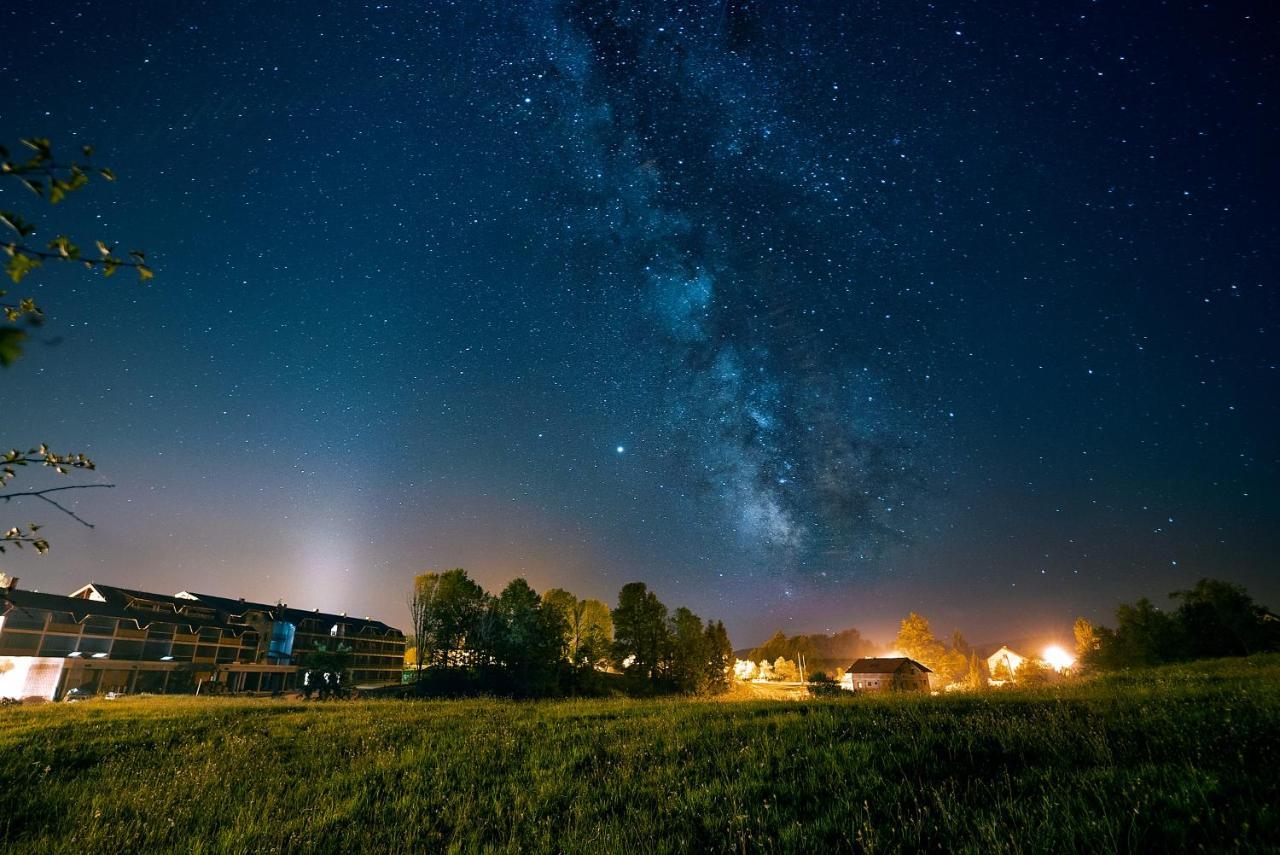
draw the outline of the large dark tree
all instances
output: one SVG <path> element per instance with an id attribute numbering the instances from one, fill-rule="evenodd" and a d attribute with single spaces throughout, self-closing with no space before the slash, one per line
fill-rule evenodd
<path id="1" fill-rule="evenodd" d="M 543 601 L 524 578 L 515 578 L 492 602 L 484 632 L 492 661 L 488 667 L 500 669 L 508 691 L 521 696 L 540 696 L 552 693 L 556 689 L 560 665 L 564 659 L 566 625 L 563 617 L 556 607 Z"/>
<path id="2" fill-rule="evenodd" d="M 1192 589 L 1173 592 L 1170 596 L 1180 603 L 1174 615 L 1181 625 L 1187 654 L 1194 658 L 1247 655 L 1280 647 L 1280 622 L 1267 619 L 1267 610 L 1255 602 L 1243 587 L 1219 580 L 1200 579 Z"/>
<path id="3" fill-rule="evenodd" d="M 643 582 L 634 582 L 624 585 L 619 594 L 618 606 L 612 612 L 614 631 L 613 654 L 615 663 L 626 672 L 640 675 L 650 680 L 657 679 L 669 642 L 667 623 L 667 609 Z"/>
<path id="4" fill-rule="evenodd" d="M 732 645 L 724 625 L 720 620 L 706 625 L 706 677 L 704 689 L 707 693 L 718 694 L 727 691 L 729 687 L 729 673 L 734 661 Z"/>
<path id="5" fill-rule="evenodd" d="M 1088 660 L 1089 664 L 1105 669 L 1152 666 L 1185 658 L 1186 648 L 1181 627 L 1175 616 L 1158 608 L 1148 598 L 1142 598 L 1133 604 L 1121 604 L 1116 610 L 1116 628 L 1097 627 L 1098 648 Z"/>
<path id="6" fill-rule="evenodd" d="M 478 634 L 488 596 L 481 586 L 469 578 L 465 570 L 459 568 L 442 573 L 429 572 L 416 576 L 411 600 L 411 608 L 420 666 L 456 666 L 470 664 L 469 638 L 473 642 Z"/>
<path id="7" fill-rule="evenodd" d="M 670 661 L 669 676 L 680 691 L 692 694 L 702 692 L 706 689 L 709 653 L 702 620 L 688 608 L 678 607 L 673 614 L 669 626 L 670 644 Z"/>
<path id="8" fill-rule="evenodd" d="M 557 588 L 546 591 L 542 599 L 560 614 L 565 624 L 565 654 L 569 662 L 577 668 L 583 669 L 599 667 L 608 661 L 613 634 L 612 618 L 608 606 L 599 600 L 591 599 L 581 599 L 567 590 Z"/>

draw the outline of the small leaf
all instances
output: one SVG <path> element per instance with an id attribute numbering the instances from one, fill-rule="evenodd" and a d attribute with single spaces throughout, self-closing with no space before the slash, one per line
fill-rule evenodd
<path id="1" fill-rule="evenodd" d="M 22 143 L 35 151 L 38 158 L 43 159 L 49 159 L 51 156 L 51 141 L 47 138 L 27 138 L 21 140 Z"/>
<path id="2" fill-rule="evenodd" d="M 24 237 L 30 234 L 34 231 L 34 227 L 30 224 L 24 221 L 20 216 L 13 212 L 5 211 L 0 211 L 0 222 Z"/>
<path id="3" fill-rule="evenodd" d="M 6 272 L 15 284 L 20 283 L 25 276 L 35 269 L 39 267 L 41 263 L 39 259 L 32 258 L 21 253 L 17 253 L 10 258 L 6 266 Z"/>
<path id="4" fill-rule="evenodd" d="M 98 170 L 100 175 L 109 182 L 115 181 L 116 177 L 112 170 L 104 167 Z"/>
<path id="5" fill-rule="evenodd" d="M 22 353 L 21 343 L 27 337 L 23 331 L 3 326 L 0 330 L 0 365 L 6 366 L 12 364 Z"/>

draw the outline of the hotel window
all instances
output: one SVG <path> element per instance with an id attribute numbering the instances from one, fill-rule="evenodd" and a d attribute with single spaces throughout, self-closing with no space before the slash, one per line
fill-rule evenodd
<path id="1" fill-rule="evenodd" d="M 166 656 L 170 655 L 172 644 L 171 640 L 163 639 L 148 639 L 144 644 L 142 657 L 147 660 L 159 660 Z"/>
<path id="2" fill-rule="evenodd" d="M 83 632 L 87 634 L 110 635 L 114 633 L 116 627 L 117 619 L 113 617 L 98 616 L 92 615 L 87 617 L 83 624 Z"/>
<path id="3" fill-rule="evenodd" d="M 85 655 L 91 655 L 95 653 L 110 653 L 113 639 L 109 638 L 85 636 L 80 639 L 78 650 Z"/>
<path id="4" fill-rule="evenodd" d="M 77 649 L 78 638 L 70 635 L 46 635 L 40 646 L 40 656 L 65 656 Z"/>
<path id="5" fill-rule="evenodd" d="M 4 616 L 4 628 L 9 629 L 23 629 L 40 630 L 44 629 L 47 612 L 41 609 L 14 608 Z"/>
<path id="6" fill-rule="evenodd" d="M 10 631 L 7 620 L 5 630 L 0 637 L 0 653 L 5 653 L 13 655 L 35 655 L 40 643 L 40 633 L 18 632 Z"/>
<path id="7" fill-rule="evenodd" d="M 142 656 L 143 648 L 143 641 L 131 639 L 118 639 L 111 650 L 112 658 L 119 659 L 137 659 Z"/>

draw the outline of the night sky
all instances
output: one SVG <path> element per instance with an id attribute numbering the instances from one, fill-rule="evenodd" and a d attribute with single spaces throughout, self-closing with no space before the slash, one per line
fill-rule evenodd
<path id="1" fill-rule="evenodd" d="M 46 442 L 94 456 L 107 489 L 71 494 L 93 532 L 45 507 L 6 507 L 6 520 L 46 522 L 52 554 L 2 557 L 27 588 L 67 592 L 90 580 L 169 592 L 192 589 L 405 621 L 405 591 L 413 572 L 462 566 L 493 591 L 515 576 L 611 601 L 625 581 L 646 580 L 665 602 L 725 620 L 738 646 L 772 633 L 858 628 L 885 641 L 909 608 L 981 642 L 1066 627 L 1078 613 L 1106 621 L 1118 600 L 1166 593 L 1208 574 L 1247 585 L 1261 600 L 1280 607 L 1280 358 L 1277 354 L 1277 24 L 1271 4 L 1035 3 L 460 2 L 454 3 L 12 3 L 0 10 L 1 143 L 44 135 L 68 153 L 89 142 L 120 177 L 52 209 L 18 187 L 0 187 L 0 208 L 18 208 L 43 231 L 146 248 L 158 272 L 152 284 L 46 267 L 23 283 L 50 315 L 25 359 L 5 372 L 4 446 Z"/>

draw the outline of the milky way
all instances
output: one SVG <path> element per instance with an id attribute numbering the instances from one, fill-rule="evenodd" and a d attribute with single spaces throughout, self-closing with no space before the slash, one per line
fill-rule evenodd
<path id="1" fill-rule="evenodd" d="M 83 491 L 74 508 L 97 527 L 41 517 L 54 548 L 47 560 L 5 555 L 5 570 L 48 590 L 72 591 L 90 579 L 161 591 L 192 589 L 402 618 L 405 581 L 422 568 L 463 566 L 495 591 L 515 576 L 609 600 L 626 581 L 646 580 L 664 599 L 728 621 L 736 642 L 787 629 L 859 627 L 886 636 L 908 608 L 964 629 L 1004 626 L 1013 638 L 1081 613 L 1107 623 L 1113 604 L 1223 576 L 1280 600 L 1280 469 L 1276 182 L 1275 15 L 1269 5 L 1069 1 L 1024 4 L 568 0 L 284 4 L 265 27 L 261 3 L 0 4 L 0 72 L 8 82 L 0 145 L 45 135 L 63 152 L 89 142 L 119 177 L 54 208 L 0 182 L 0 204 L 54 234 L 147 249 L 158 276 L 145 287 L 49 264 L 27 280 L 49 316 L 37 343 L 7 379 L 3 447 L 41 443 L 91 454 L 109 490 Z"/>
<path id="2" fill-rule="evenodd" d="M 921 477 L 913 458 L 924 453 L 910 414 L 858 359 L 870 355 L 857 321 L 868 294 L 853 289 L 854 270 L 869 268 L 876 249 L 872 229 L 847 217 L 841 202 L 857 196 L 873 170 L 835 168 L 830 163 L 877 156 L 859 151 L 816 158 L 819 146 L 787 111 L 783 90 L 751 50 L 753 13 L 728 3 L 719 17 L 675 14 L 642 6 L 556 5 L 530 18 L 531 29 L 545 46 L 535 97 L 554 104 L 547 132 L 561 136 L 546 148 L 565 153 L 574 179 L 574 225 L 593 240 L 607 286 L 602 298 L 630 306 L 620 321 L 637 326 L 651 363 L 637 380 L 655 385 L 665 439 L 742 542 L 794 570 L 848 568 L 908 534 L 901 526 Z M 612 329 L 612 341 L 635 339 L 636 329 Z"/>

